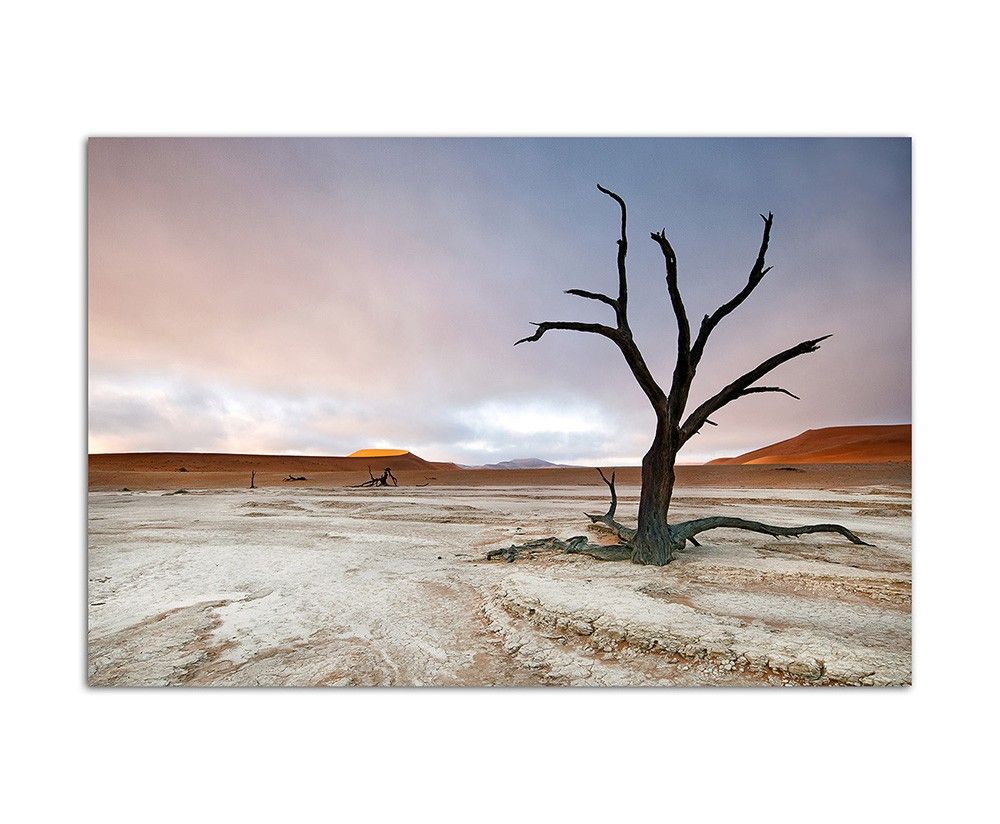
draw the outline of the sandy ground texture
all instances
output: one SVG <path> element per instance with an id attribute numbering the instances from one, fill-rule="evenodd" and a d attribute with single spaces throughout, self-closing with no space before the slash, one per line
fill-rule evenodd
<path id="1" fill-rule="evenodd" d="M 394 466 L 392 458 L 379 461 L 362 460 L 355 470 L 325 469 L 324 465 L 342 466 L 341 461 L 358 459 L 285 457 L 271 465 L 260 460 L 261 456 L 186 455 L 185 471 L 162 469 L 163 462 L 148 464 L 144 462 L 106 460 L 117 456 L 90 455 L 88 484 L 91 491 L 162 491 L 249 488 L 251 464 L 258 464 L 254 483 L 259 487 L 274 487 L 294 493 L 304 488 L 342 488 L 369 480 L 368 465 L 379 475 L 384 464 L 390 465 L 401 486 L 517 487 L 592 486 L 604 495 L 608 491 L 593 466 L 506 470 L 425 468 L 415 469 L 406 463 Z M 678 487 L 703 486 L 721 488 L 864 488 L 887 484 L 910 485 L 912 465 L 908 462 L 881 464 L 751 465 L 680 465 L 676 467 Z M 637 485 L 641 482 L 641 467 L 604 467 L 606 472 L 615 471 L 620 486 Z M 234 470 L 234 457 L 255 459 Z M 288 475 L 305 477 L 306 481 L 287 481 Z"/>
<path id="2" fill-rule="evenodd" d="M 593 486 L 469 486 L 381 489 L 266 488 L 250 489 L 89 493 L 89 682 L 93 685 L 399 685 L 899 685 L 911 682 L 910 488 L 907 482 L 820 489 L 698 486 L 676 490 L 676 518 L 726 513 L 784 524 L 838 520 L 878 546 L 860 548 L 825 534 L 778 541 L 749 533 L 714 531 L 664 569 L 542 552 L 513 563 L 483 560 L 486 550 L 540 537 L 584 534 L 582 511 L 604 511 L 606 490 Z M 638 488 L 621 486 L 619 517 L 634 517 Z"/>

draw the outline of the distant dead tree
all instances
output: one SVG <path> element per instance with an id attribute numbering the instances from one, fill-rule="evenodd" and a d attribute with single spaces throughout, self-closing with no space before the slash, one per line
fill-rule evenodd
<path id="1" fill-rule="evenodd" d="M 697 545 L 695 536 L 710 529 L 727 528 L 746 530 L 776 537 L 823 532 L 836 532 L 855 544 L 870 545 L 839 524 L 817 524 L 795 527 L 776 526 L 734 517 L 706 517 L 670 525 L 668 518 L 675 478 L 675 461 L 679 450 L 706 425 L 716 425 L 709 417 L 739 398 L 762 393 L 779 393 L 797 399 L 792 392 L 777 386 L 758 385 L 758 381 L 781 365 L 801 355 L 814 352 L 829 335 L 802 342 L 768 358 L 712 395 L 684 417 L 690 390 L 709 338 L 719 323 L 742 304 L 772 268 L 765 264 L 774 215 L 761 216 L 764 222 L 763 235 L 755 261 L 743 289 L 711 314 L 704 316 L 694 340 L 679 287 L 677 257 L 664 231 L 650 233 L 664 257 L 667 292 L 677 326 L 677 354 L 669 390 L 665 392 L 654 378 L 633 336 L 628 317 L 628 291 L 626 264 L 628 246 L 626 203 L 619 195 L 599 185 L 598 189 L 619 204 L 622 228 L 617 243 L 618 296 L 570 288 L 566 293 L 602 303 L 614 310 L 615 325 L 561 321 L 535 322 L 536 332 L 514 344 L 538 341 L 547 331 L 564 330 L 596 334 L 608 339 L 620 350 L 632 374 L 653 408 L 657 422 L 652 443 L 643 459 L 637 529 L 628 528 L 614 519 L 617 501 L 613 472 L 610 480 L 601 473 L 611 492 L 609 511 L 603 515 L 588 515 L 592 522 L 606 524 L 618 537 L 617 557 L 643 564 L 666 565 L 688 541 Z M 547 543 L 567 551 L 590 554 L 603 559 L 611 558 L 610 548 L 589 544 L 585 538 L 576 537 L 564 542 L 553 539 L 532 542 L 523 548 L 534 548 Z M 519 546 L 490 554 L 515 559 Z"/>
<path id="2" fill-rule="evenodd" d="M 388 487 L 390 479 L 393 486 L 398 486 L 397 480 L 390 470 L 387 466 L 379 477 L 374 476 L 369 465 L 368 469 L 370 480 L 360 484 L 354 485 L 350 488 L 381 487 Z"/>
<path id="3" fill-rule="evenodd" d="M 256 488 L 255 485 L 255 470 L 251 470 L 251 480 L 250 489 L 252 489 Z"/>

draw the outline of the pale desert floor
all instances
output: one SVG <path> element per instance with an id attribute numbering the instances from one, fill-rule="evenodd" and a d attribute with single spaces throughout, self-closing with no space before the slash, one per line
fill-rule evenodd
<path id="1" fill-rule="evenodd" d="M 890 483 L 876 486 L 812 489 L 694 487 L 676 490 L 674 518 L 726 513 L 782 524 L 840 521 L 878 546 L 858 547 L 826 534 L 780 540 L 732 531 L 711 532 L 664 569 L 546 553 L 512 563 L 483 560 L 487 549 L 552 535 L 564 537 L 586 533 L 584 511 L 604 512 L 607 491 L 598 486 L 323 489 L 193 490 L 187 494 L 94 491 L 89 494 L 89 683 L 93 685 L 228 685 L 251 686 L 336 685 L 709 685 L 906 684 L 911 680 L 910 485 Z M 618 516 L 627 522 L 634 518 L 638 488 L 621 486 Z"/>

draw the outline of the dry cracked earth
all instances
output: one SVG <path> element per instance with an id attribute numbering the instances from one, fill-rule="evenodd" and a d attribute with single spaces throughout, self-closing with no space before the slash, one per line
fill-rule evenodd
<path id="1" fill-rule="evenodd" d="M 675 518 L 727 513 L 782 524 L 838 520 L 877 546 L 857 547 L 827 534 L 780 540 L 723 530 L 701 536 L 703 546 L 689 549 L 664 569 L 542 552 L 512 562 L 483 560 L 487 550 L 542 537 L 586 534 L 584 512 L 605 510 L 604 490 L 598 486 L 336 489 L 93 492 L 89 494 L 88 679 L 91 685 L 288 686 L 392 686 L 903 685 L 911 682 L 910 488 L 889 486 L 835 489 L 689 489 L 676 492 Z M 619 518 L 634 519 L 638 488 L 620 489 Z"/>

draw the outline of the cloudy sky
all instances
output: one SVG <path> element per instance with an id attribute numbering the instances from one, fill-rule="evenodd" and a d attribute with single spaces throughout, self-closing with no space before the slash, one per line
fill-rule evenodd
<path id="1" fill-rule="evenodd" d="M 405 447 L 426 458 L 474 464 L 521 457 L 585 464 L 637 463 L 652 437 L 652 412 L 616 349 L 606 338 L 552 331 L 537 343 L 511 346 L 540 320 L 614 321 L 610 307 L 562 294 L 571 287 L 614 293 L 618 207 L 594 187 L 599 182 L 619 192 L 630 205 L 630 323 L 651 367 L 666 387 L 673 366 L 675 328 L 666 295 L 662 256 L 648 232 L 665 227 L 679 257 L 680 283 L 693 324 L 741 288 L 754 259 L 766 210 L 776 214 L 768 262 L 774 267 L 750 299 L 714 333 L 694 387 L 694 404 L 773 353 L 805 339 L 835 333 L 820 351 L 778 368 L 774 381 L 803 397 L 755 395 L 728 406 L 681 454 L 686 462 L 739 453 L 820 426 L 910 421 L 910 143 L 891 139 L 112 139 L 89 141 L 89 443 L 91 452 L 154 450 L 343 454 L 365 447 Z"/>

